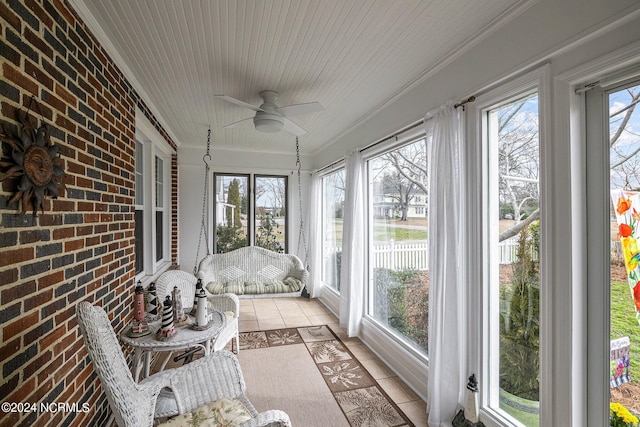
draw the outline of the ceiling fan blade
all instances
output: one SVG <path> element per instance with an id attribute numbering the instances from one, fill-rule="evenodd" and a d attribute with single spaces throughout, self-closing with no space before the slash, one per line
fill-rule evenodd
<path id="1" fill-rule="evenodd" d="M 297 136 L 301 136 L 307 133 L 307 131 L 290 120 L 286 118 L 284 118 L 284 122 L 283 129 Z"/>
<path id="2" fill-rule="evenodd" d="M 276 110 L 285 116 L 292 116 L 297 115 L 308 114 L 323 111 L 324 107 L 320 103 L 316 102 L 312 102 L 310 103 L 297 104 L 280 107 L 279 106 Z"/>
<path id="3" fill-rule="evenodd" d="M 250 118 L 243 119 L 239 121 L 231 123 L 227 125 L 223 126 L 223 128 L 234 128 L 239 127 L 253 120 L 253 117 L 248 117 Z"/>
<path id="4" fill-rule="evenodd" d="M 262 109 L 251 104 L 246 103 L 237 99 L 224 95 L 215 95 L 215 97 L 226 101 L 243 107 L 248 108 L 254 111 L 263 111 Z"/>

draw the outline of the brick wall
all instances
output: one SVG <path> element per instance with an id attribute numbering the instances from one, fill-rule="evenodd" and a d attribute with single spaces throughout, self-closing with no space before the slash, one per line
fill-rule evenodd
<path id="1" fill-rule="evenodd" d="M 70 6 L 60 0 L 1 0 L 0 5 L 0 121 L 16 130 L 15 110 L 21 108 L 25 112 L 31 99 L 36 97 L 31 109 L 31 122 L 39 127 L 41 118 L 49 125 L 53 142 L 59 145 L 66 173 L 64 180 L 67 189 L 58 200 L 46 200 L 43 213 L 35 217 L 29 213 L 19 216 L 17 208 L 6 206 L 16 187 L 16 181 L 4 181 L 0 190 L 0 360 L 1 367 L 0 400 L 12 402 L 53 402 L 89 404 L 89 412 L 28 413 L 24 414 L 0 412 L 0 426 L 61 425 L 82 426 L 103 425 L 110 412 L 103 392 L 86 353 L 75 319 L 75 305 L 84 300 L 104 306 L 118 333 L 129 321 L 134 279 L 134 197 L 135 111 L 138 106 L 175 149 L 174 143 Z M 177 158 L 172 158 L 172 261 L 177 259 Z M 9 156 L 8 145 L 3 144 L 3 159 Z"/>

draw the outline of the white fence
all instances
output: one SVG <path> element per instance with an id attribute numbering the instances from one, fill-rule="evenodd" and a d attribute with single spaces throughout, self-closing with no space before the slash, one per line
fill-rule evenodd
<path id="1" fill-rule="evenodd" d="M 392 241 L 373 245 L 373 255 L 374 265 L 378 268 L 386 268 L 394 270 L 412 269 L 421 270 L 428 270 L 428 242 L 396 242 Z M 499 260 L 500 264 L 509 264 L 515 262 L 518 245 L 518 239 L 517 236 L 499 243 Z M 325 251 L 325 256 L 341 251 L 341 246 L 330 246 Z"/>
<path id="2" fill-rule="evenodd" d="M 428 242 L 392 242 L 373 245 L 373 251 L 374 265 L 377 267 L 387 268 L 393 270 L 413 269 L 420 270 L 428 270 Z"/>

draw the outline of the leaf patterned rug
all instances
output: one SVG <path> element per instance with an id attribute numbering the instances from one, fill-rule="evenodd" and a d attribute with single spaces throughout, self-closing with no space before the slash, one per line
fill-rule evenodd
<path id="1" fill-rule="evenodd" d="M 357 427 L 414 426 L 402 411 L 391 399 L 357 359 L 332 331 L 328 326 L 319 326 L 277 329 L 273 330 L 240 333 L 240 349 L 241 365 L 243 352 L 259 349 L 274 349 L 286 346 L 304 346 L 308 353 L 350 426 Z M 286 358 L 285 348 L 281 348 L 277 357 Z M 287 364 L 283 363 L 281 370 L 287 370 Z M 258 365 L 263 358 L 251 362 Z M 292 384 L 297 379 L 293 378 L 289 380 Z M 288 374 L 282 371 L 278 376 Z M 305 418 L 308 426 L 310 418 Z M 299 379 L 301 374 L 297 373 Z"/>

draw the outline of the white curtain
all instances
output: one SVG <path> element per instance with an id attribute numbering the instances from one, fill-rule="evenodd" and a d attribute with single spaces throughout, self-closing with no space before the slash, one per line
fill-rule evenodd
<path id="1" fill-rule="evenodd" d="M 322 226 L 321 195 L 321 185 L 322 181 L 319 174 L 316 172 L 312 174 L 309 201 L 309 226 L 310 230 L 309 237 L 309 247 L 310 283 L 308 291 L 313 299 L 320 296 L 322 291 L 323 285 L 321 278 L 322 260 L 322 254 L 321 245 L 322 237 L 321 230 Z"/>
<path id="2" fill-rule="evenodd" d="M 346 330 L 349 336 L 357 336 L 359 332 L 363 310 L 364 277 L 365 275 L 364 218 L 363 162 L 360 150 L 356 150 L 346 158 L 346 186 L 343 228 L 343 249 L 341 263 L 340 315 L 340 326 Z"/>
<path id="3" fill-rule="evenodd" d="M 464 402 L 466 379 L 466 366 L 464 286 L 464 255 L 463 216 L 465 209 L 463 202 L 464 176 L 463 112 L 447 104 L 425 118 L 427 141 L 431 140 L 429 151 L 429 335 L 428 341 L 429 361 L 427 406 L 429 427 L 439 427 L 450 426 L 460 404 Z"/>

